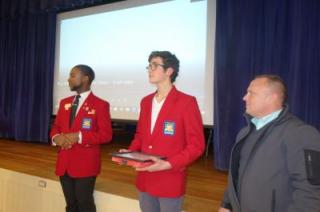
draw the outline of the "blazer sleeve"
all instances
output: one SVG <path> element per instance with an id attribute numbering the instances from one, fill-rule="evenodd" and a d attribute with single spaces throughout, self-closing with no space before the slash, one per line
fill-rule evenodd
<path id="1" fill-rule="evenodd" d="M 62 133 L 61 124 L 62 111 L 63 107 L 62 108 L 62 103 L 60 100 L 59 108 L 53 124 L 51 128 L 50 135 L 50 142 L 52 142 L 52 137 L 53 137 L 58 134 L 61 134 Z"/>
<path id="2" fill-rule="evenodd" d="M 172 170 L 179 170 L 183 169 L 192 162 L 202 155 L 205 145 L 205 141 L 204 137 L 203 126 L 200 112 L 195 98 L 193 96 L 185 105 L 185 109 L 183 115 L 184 132 L 186 141 L 186 146 L 181 152 L 174 156 L 168 158 L 168 160 L 172 166 Z"/>
<path id="3" fill-rule="evenodd" d="M 112 130 L 110 114 L 109 109 L 109 104 L 106 102 L 102 102 L 97 109 L 97 116 L 96 120 L 97 124 L 96 130 L 92 131 L 89 131 L 81 130 L 82 136 L 82 144 L 80 145 L 89 145 L 87 144 L 94 145 L 99 144 L 106 143 L 110 142 L 112 138 Z"/>
<path id="4" fill-rule="evenodd" d="M 286 155 L 286 159 L 288 171 L 291 180 L 291 184 L 293 188 L 292 197 L 292 202 L 289 206 L 288 211 L 293 212 L 314 212 L 319 211 L 320 207 L 320 185 L 315 185 L 311 184 L 308 180 L 306 168 L 306 163 L 304 154 L 305 150 L 311 150 L 320 151 L 320 135 L 318 131 L 314 128 L 308 125 L 303 125 L 291 132 L 287 132 L 288 136 L 285 142 Z"/>
<path id="5" fill-rule="evenodd" d="M 225 208 L 231 210 L 232 210 L 232 208 L 229 198 L 228 189 L 229 191 L 229 184 L 224 193 L 223 199 L 222 199 L 220 207 Z"/>
<path id="6" fill-rule="evenodd" d="M 141 151 L 141 145 L 142 139 L 141 141 L 142 128 L 142 124 L 143 118 L 145 118 L 143 114 L 144 112 L 142 105 L 142 102 L 140 105 L 141 111 L 139 115 L 139 117 L 136 130 L 133 141 L 131 143 L 128 149 L 132 151 Z"/>

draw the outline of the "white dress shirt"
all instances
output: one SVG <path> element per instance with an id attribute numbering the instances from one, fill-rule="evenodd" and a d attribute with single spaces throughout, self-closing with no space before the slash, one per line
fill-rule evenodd
<path id="1" fill-rule="evenodd" d="M 152 106 L 151 123 L 151 133 L 153 132 L 154 126 L 156 122 L 158 115 L 162 107 L 165 100 L 165 98 L 159 102 L 157 102 L 156 97 L 155 95 L 152 102 Z"/>

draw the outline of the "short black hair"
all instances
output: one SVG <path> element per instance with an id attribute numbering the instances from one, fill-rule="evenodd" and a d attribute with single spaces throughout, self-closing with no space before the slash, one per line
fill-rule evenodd
<path id="1" fill-rule="evenodd" d="M 149 62 L 153 59 L 151 58 L 160 57 L 162 60 L 164 65 L 164 69 L 171 68 L 173 69 L 173 72 L 171 76 L 171 82 L 173 83 L 178 75 L 179 70 L 179 66 L 180 64 L 178 59 L 175 55 L 168 51 L 154 51 L 149 55 L 148 62 Z"/>
<path id="2" fill-rule="evenodd" d="M 95 74 L 92 68 L 87 65 L 80 64 L 73 67 L 77 69 L 83 74 L 83 75 L 88 76 L 89 80 L 89 82 L 90 86 L 95 77 Z"/>

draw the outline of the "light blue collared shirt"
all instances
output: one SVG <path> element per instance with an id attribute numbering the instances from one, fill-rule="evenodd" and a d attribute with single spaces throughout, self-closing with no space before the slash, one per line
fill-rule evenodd
<path id="1" fill-rule="evenodd" d="M 270 114 L 261 118 L 259 118 L 255 117 L 251 119 L 251 121 L 255 126 L 257 130 L 261 129 L 263 127 L 267 124 L 269 123 L 278 117 L 282 110 L 281 108 L 280 110 L 273 112 Z"/>

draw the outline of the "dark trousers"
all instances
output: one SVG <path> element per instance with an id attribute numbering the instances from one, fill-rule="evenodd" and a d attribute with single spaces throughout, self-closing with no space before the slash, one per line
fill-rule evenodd
<path id="1" fill-rule="evenodd" d="M 94 201 L 93 194 L 96 178 L 96 176 L 79 178 L 74 178 L 69 176 L 66 171 L 65 175 L 61 176 L 60 177 L 60 183 L 61 183 L 66 202 L 66 211 L 69 212 L 96 212 L 96 209 Z"/>

